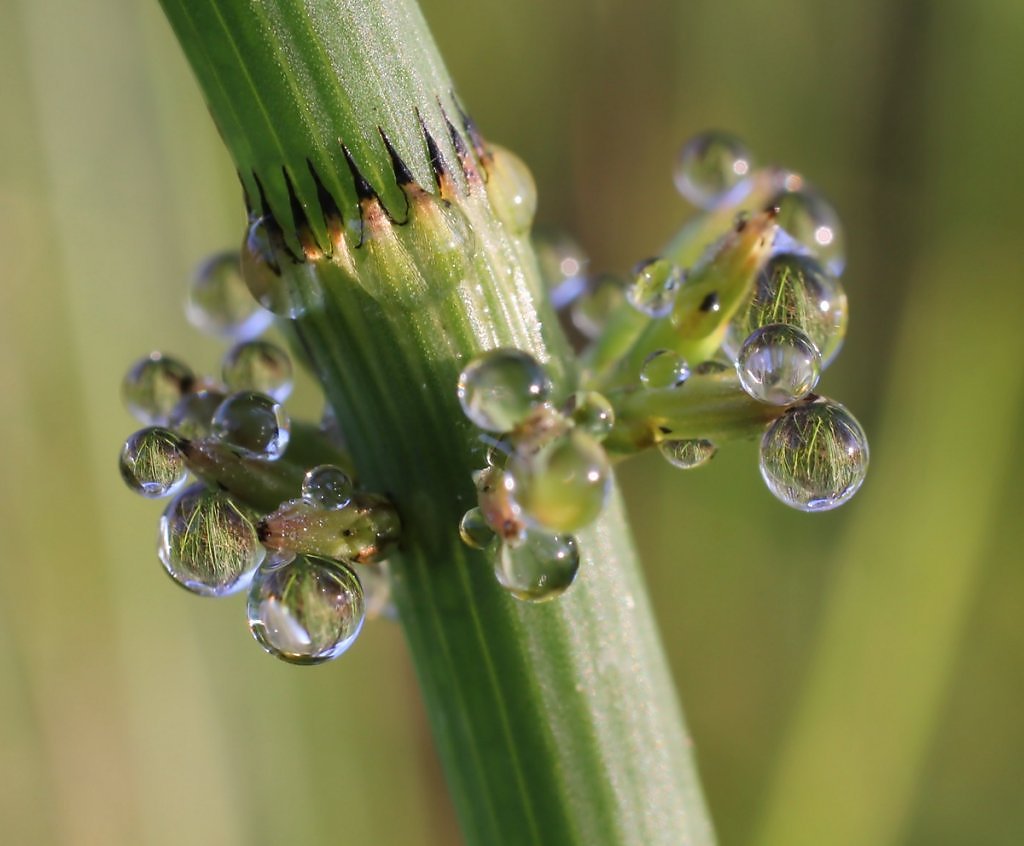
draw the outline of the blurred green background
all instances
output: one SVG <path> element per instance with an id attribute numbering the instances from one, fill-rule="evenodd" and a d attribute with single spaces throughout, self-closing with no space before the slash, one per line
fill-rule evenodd
<path id="1" fill-rule="evenodd" d="M 1024 281 L 1018 204 L 1024 184 L 1024 5 L 1014 0 L 858 3 L 565 0 L 561 3 L 424 0 L 424 8 L 465 100 L 488 135 L 518 151 L 533 169 L 541 191 L 540 221 L 574 232 L 600 269 L 623 270 L 665 241 L 688 213 L 669 176 L 680 141 L 708 126 L 734 129 L 761 157 L 800 169 L 834 201 L 847 227 L 851 331 L 821 389 L 853 408 L 870 434 L 874 466 L 853 503 L 835 513 L 804 516 L 775 503 L 758 478 L 754 444 L 731 445 L 708 469 L 685 474 L 647 457 L 622 470 L 665 641 L 694 733 L 708 797 L 723 846 L 946 846 L 1024 843 L 1024 557 L 1020 498 Z M 181 308 L 186 280 L 202 255 L 238 242 L 242 217 L 234 175 L 156 3 L 0 0 L 0 253 L 4 258 L 0 335 L 5 412 L 0 423 L 0 841 L 6 844 L 456 844 L 458 840 L 398 628 L 377 622 L 345 659 L 320 670 L 290 668 L 263 656 L 245 632 L 242 600 L 200 601 L 171 586 L 152 552 L 159 505 L 130 496 L 116 476 L 115 453 L 134 425 L 117 400 L 122 370 L 144 351 L 166 349 L 210 370 L 219 350 L 188 328 Z M 299 407 L 316 408 L 308 388 Z"/>

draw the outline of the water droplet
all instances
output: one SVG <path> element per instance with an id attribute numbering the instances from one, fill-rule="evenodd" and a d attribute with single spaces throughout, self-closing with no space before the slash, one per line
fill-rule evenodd
<path id="1" fill-rule="evenodd" d="M 865 433 L 855 418 L 841 405 L 830 400 L 821 400 L 789 409 L 767 429 L 760 444 L 760 471 L 769 489 L 783 503 L 802 511 L 821 511 L 835 508 L 849 500 L 857 492 L 865 477 L 869 460 L 869 450 Z"/>
<path id="2" fill-rule="evenodd" d="M 354 490 L 352 479 L 342 469 L 333 465 L 322 465 L 308 470 L 302 482 L 301 493 L 303 499 L 313 505 L 323 509 L 334 510 L 345 508 L 351 501 Z"/>
<path id="3" fill-rule="evenodd" d="M 352 645 L 362 628 L 365 618 L 364 596 L 360 580 L 350 568 L 341 562 L 317 556 L 283 553 L 269 557 L 254 578 L 247 605 L 249 627 L 254 637 L 267 652 L 290 663 L 304 665 L 318 664 L 338 657 Z"/>
<path id="4" fill-rule="evenodd" d="M 227 387 L 232 391 L 252 391 L 265 394 L 279 402 L 284 402 L 291 393 L 293 385 L 293 371 L 291 359 L 286 352 L 279 347 L 266 341 L 256 340 L 237 344 L 226 353 L 222 363 L 222 376 Z"/>
<path id="5" fill-rule="evenodd" d="M 484 549 L 494 540 L 495 532 L 488 524 L 483 512 L 479 507 L 468 509 L 460 521 L 459 530 L 461 540 L 468 546 L 475 549 Z"/>
<path id="6" fill-rule="evenodd" d="M 392 595 L 391 585 L 387 562 L 380 562 L 376 564 L 362 564 L 359 569 L 359 580 L 363 589 L 366 620 L 383 619 L 398 620 L 398 613 Z"/>
<path id="7" fill-rule="evenodd" d="M 240 265 L 243 278 L 251 295 L 260 306 L 281 317 L 292 319 L 299 317 L 305 309 L 296 281 L 282 273 L 281 258 L 275 249 L 275 234 L 271 228 L 273 224 L 264 216 L 252 221 L 242 245 Z"/>
<path id="8" fill-rule="evenodd" d="M 662 456 L 673 466 L 680 469 L 692 469 L 706 464 L 713 458 L 717 451 L 717 446 L 709 440 L 703 439 L 690 439 L 686 440 L 667 440 L 659 443 L 658 448 Z"/>
<path id="9" fill-rule="evenodd" d="M 121 452 L 119 465 L 122 478 L 129 488 L 147 498 L 159 498 L 171 495 L 185 482 L 188 472 L 180 438 L 174 432 L 158 427 L 149 427 L 135 433 L 128 438 Z"/>
<path id="10" fill-rule="evenodd" d="M 530 531 L 519 544 L 497 543 L 491 548 L 495 559 L 495 574 L 500 585 L 518 599 L 533 602 L 541 602 L 551 600 L 564 593 L 573 583 L 579 571 L 580 557 L 576 538 L 570 535 L 553 535 L 538 531 Z"/>
<path id="11" fill-rule="evenodd" d="M 792 253 L 781 253 L 771 257 L 756 279 L 754 296 L 748 308 L 740 310 L 730 324 L 722 347 L 734 361 L 744 341 L 757 329 L 770 324 L 784 324 L 794 327 L 804 333 L 821 353 L 822 369 L 828 366 L 838 353 L 845 335 L 848 317 L 846 296 L 838 279 L 826 271 L 814 257 Z"/>
<path id="12" fill-rule="evenodd" d="M 575 430 L 539 450 L 528 454 L 518 453 L 511 460 L 509 468 L 512 497 L 533 522 L 554 532 L 572 532 L 590 524 L 599 514 L 606 500 L 611 482 L 611 469 L 603 448 L 592 438 L 581 431 Z"/>
<path id="13" fill-rule="evenodd" d="M 711 208 L 733 188 L 751 174 L 754 164 L 750 153 L 742 141 L 727 132 L 709 131 L 693 137 L 682 146 L 676 158 L 674 177 L 677 189 L 685 198 L 699 208 Z"/>
<path id="14" fill-rule="evenodd" d="M 510 456 L 513 451 L 513 446 L 507 436 L 500 436 L 489 442 L 485 456 L 485 460 L 488 467 L 503 469 L 506 467 Z"/>
<path id="15" fill-rule="evenodd" d="M 600 336 L 614 313 L 619 309 L 625 298 L 625 283 L 618 277 L 612 274 L 602 274 L 588 280 L 586 288 L 572 304 L 570 310 L 570 319 L 575 328 L 585 337 L 592 340 Z"/>
<path id="16" fill-rule="evenodd" d="M 212 420 L 212 435 L 251 455 L 269 460 L 279 459 L 284 453 L 290 437 L 290 422 L 281 405 L 266 395 L 253 392 L 238 392 L 228 397 L 218 408 Z"/>
<path id="17" fill-rule="evenodd" d="M 207 260 L 198 270 L 191 283 L 185 311 L 190 322 L 202 331 L 218 336 L 241 340 L 253 338 L 262 333 L 272 322 L 273 315 L 255 303 L 242 276 L 240 264 L 240 253 L 233 251 L 217 253 Z"/>
<path id="18" fill-rule="evenodd" d="M 156 351 L 134 363 L 122 382 L 122 398 L 129 412 L 141 422 L 148 425 L 166 425 L 169 415 L 184 394 L 190 390 L 195 378 L 191 368 L 179 361 Z"/>
<path id="19" fill-rule="evenodd" d="M 550 295 L 553 307 L 558 310 L 566 307 L 586 290 L 585 270 L 589 262 L 587 255 L 576 241 L 564 232 L 547 229 L 536 229 L 532 236 L 532 240 L 543 282 Z"/>
<path id="20" fill-rule="evenodd" d="M 615 421 L 614 409 L 610 402 L 604 395 L 594 391 L 579 391 L 572 397 L 570 412 L 574 425 L 598 441 L 602 440 L 612 431 Z"/>
<path id="21" fill-rule="evenodd" d="M 487 163 L 488 180 L 486 184 L 489 197 L 497 215 L 509 228 L 515 234 L 522 234 L 528 231 L 535 215 L 537 200 L 536 187 L 530 170 L 520 158 L 505 148 L 491 144 L 491 158 Z"/>
<path id="22" fill-rule="evenodd" d="M 693 374 L 701 376 L 712 376 L 727 372 L 732 371 L 733 367 L 723 362 L 716 360 L 706 360 L 696 365 L 693 369 Z"/>
<path id="23" fill-rule="evenodd" d="M 497 432 L 508 432 L 528 416 L 535 406 L 543 402 L 551 391 L 551 384 L 540 364 L 526 353 L 513 349 L 497 349 L 482 354 L 469 363 L 460 375 L 458 383 L 458 398 L 467 417 L 481 429 Z"/>
<path id="24" fill-rule="evenodd" d="M 255 528 L 248 512 L 225 493 L 196 484 L 187 488 L 170 503 L 161 518 L 158 555 L 169 575 L 178 583 L 192 592 L 206 596 L 224 596 L 244 589 L 250 582 L 253 572 L 263 559 L 265 552 L 258 540 Z"/>
<path id="25" fill-rule="evenodd" d="M 182 397 L 169 416 L 168 426 L 184 438 L 194 441 L 212 435 L 212 420 L 216 411 L 228 395 L 219 390 L 210 389 L 189 392 Z"/>
<path id="26" fill-rule="evenodd" d="M 758 401 L 775 405 L 788 405 L 804 397 L 813 390 L 819 380 L 821 359 L 819 351 L 803 332 L 793 327 L 782 324 L 770 324 L 754 331 L 744 343 L 737 358 L 736 369 L 742 387 L 749 395 Z"/>
<path id="27" fill-rule="evenodd" d="M 839 217 L 829 202 L 817 191 L 801 184 L 800 190 L 779 192 L 770 204 L 778 208 L 777 224 L 812 253 L 831 274 L 840 276 L 845 266 L 845 236 Z"/>
<path id="28" fill-rule="evenodd" d="M 640 375 L 641 384 L 646 388 L 653 389 L 675 388 L 683 384 L 690 377 L 690 368 L 684 359 L 678 354 L 669 350 L 659 350 L 648 355 L 641 366 Z"/>
<path id="29" fill-rule="evenodd" d="M 633 307 L 652 318 L 664 318 L 671 312 L 677 291 L 683 280 L 683 270 L 665 259 L 656 258 L 643 263 L 636 269 L 632 283 L 626 292 L 626 298 Z"/>

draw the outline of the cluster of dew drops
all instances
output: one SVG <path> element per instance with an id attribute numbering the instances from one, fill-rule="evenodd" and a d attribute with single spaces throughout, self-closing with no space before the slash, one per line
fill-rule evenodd
<path id="1" fill-rule="evenodd" d="M 630 278 L 586 275 L 587 257 L 575 242 L 564 234 L 536 233 L 533 239 L 553 304 L 573 332 L 595 346 L 614 323 L 616 312 L 629 308 L 649 321 L 672 320 L 682 297 L 720 257 L 713 221 L 740 228 L 753 210 L 770 209 L 775 226 L 770 251 L 757 272 L 752 293 L 729 320 L 721 345 L 713 358 L 691 364 L 672 349 L 653 349 L 644 357 L 631 391 L 684 391 L 691 376 L 735 372 L 740 387 L 753 401 L 780 409 L 760 436 L 759 469 L 770 492 L 787 506 L 809 512 L 829 510 L 844 504 L 857 492 L 866 475 L 869 453 L 864 429 L 843 405 L 813 393 L 823 370 L 835 359 L 844 339 L 848 319 L 846 295 L 839 279 L 845 266 L 844 234 L 834 208 L 797 173 L 776 167 L 756 167 L 749 149 L 732 134 L 710 131 L 690 139 L 678 152 L 674 177 L 679 193 L 700 210 L 689 230 L 711 236 L 690 268 L 659 256 L 638 264 Z M 475 358 L 461 373 L 457 390 L 463 411 L 489 445 L 486 466 L 475 474 L 478 504 L 463 515 L 459 533 L 467 546 L 488 551 L 499 583 L 520 600 L 545 601 L 563 594 L 577 578 L 581 556 L 577 533 L 597 518 L 609 493 L 611 474 L 609 459 L 601 443 L 615 427 L 616 405 L 589 383 L 585 366 L 580 389 L 560 408 L 551 402 L 552 385 L 542 366 L 523 350 L 497 349 Z M 715 455 L 718 445 L 705 438 L 673 439 L 669 434 L 656 443 L 661 455 L 672 465 L 683 470 L 703 466 Z M 717 311 L 717 302 L 700 304 Z"/>
<path id="2" fill-rule="evenodd" d="M 127 410 L 146 427 L 129 436 L 120 453 L 120 474 L 130 489 L 147 498 L 170 498 L 159 522 L 158 558 L 169 576 L 180 586 L 199 596 L 222 597 L 246 591 L 248 624 L 253 637 L 266 651 L 292 664 L 316 664 L 338 657 L 353 644 L 367 617 L 392 614 L 383 554 L 398 535 L 398 518 L 385 499 L 357 490 L 347 469 L 329 462 L 307 469 L 288 461 L 288 445 L 311 440 L 317 454 L 343 456 L 329 413 L 313 432 L 296 432 L 283 405 L 293 387 L 293 365 L 284 349 L 260 337 L 275 317 L 256 303 L 242 274 L 239 253 L 227 252 L 212 257 L 197 272 L 190 288 L 186 314 L 195 327 L 233 343 L 223 357 L 219 378 L 200 376 L 178 358 L 154 352 L 137 361 L 125 375 L 121 388 Z M 300 494 L 266 513 L 238 492 L 268 486 L 267 509 L 279 501 L 280 489 Z"/>

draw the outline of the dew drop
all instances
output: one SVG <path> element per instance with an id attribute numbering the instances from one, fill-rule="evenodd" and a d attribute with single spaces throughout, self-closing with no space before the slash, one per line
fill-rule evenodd
<path id="1" fill-rule="evenodd" d="M 723 346 L 728 355 L 735 360 L 745 340 L 757 329 L 772 324 L 785 324 L 800 330 L 821 352 L 821 369 L 827 367 L 838 353 L 845 335 L 848 316 L 846 295 L 838 279 L 826 271 L 817 260 L 810 256 L 793 253 L 781 253 L 771 257 L 756 279 L 754 296 L 749 306 L 730 322 Z"/>
<path id="2" fill-rule="evenodd" d="M 495 574 L 500 585 L 517 599 L 533 602 L 544 602 L 560 596 L 572 585 L 579 571 L 580 557 L 576 538 L 570 535 L 553 535 L 538 531 L 530 531 L 519 544 L 495 543 L 491 547 L 495 560 Z"/>
<path id="3" fill-rule="evenodd" d="M 313 468 L 306 473 L 301 486 L 301 495 L 304 500 L 317 507 L 329 510 L 336 510 L 344 508 L 350 504 L 354 491 L 354 486 L 350 477 L 340 468 L 333 465 L 322 465 Z"/>
<path id="4" fill-rule="evenodd" d="M 187 488 L 170 503 L 161 518 L 158 555 L 168 573 L 178 584 L 195 593 L 206 596 L 224 596 L 244 589 L 250 582 L 253 572 L 263 559 L 265 552 L 258 539 L 250 514 L 225 493 L 196 484 Z"/>
<path id="5" fill-rule="evenodd" d="M 615 421 L 614 407 L 604 395 L 594 391 L 579 391 L 573 396 L 570 412 L 574 425 L 596 440 L 601 441 L 612 431 Z"/>
<path id="6" fill-rule="evenodd" d="M 836 276 L 842 275 L 845 265 L 845 235 L 839 217 L 829 202 L 817 190 L 804 186 L 801 180 L 799 190 L 780 192 L 771 202 L 778 210 L 776 221 L 780 227 L 811 252 L 829 272 Z"/>
<path id="7" fill-rule="evenodd" d="M 291 319 L 299 317 L 305 309 L 295 283 L 281 273 L 280 256 L 276 254 L 270 221 L 263 216 L 252 221 L 242 245 L 240 263 L 242 276 L 251 295 L 260 306 L 278 316 Z"/>
<path id="8" fill-rule="evenodd" d="M 587 255 L 576 241 L 565 233 L 546 229 L 536 229 L 532 236 L 532 240 L 543 282 L 550 295 L 552 304 L 556 310 L 565 308 L 584 292 L 586 288 L 585 270 L 589 262 Z"/>
<path id="9" fill-rule="evenodd" d="M 136 432 L 128 438 L 121 451 L 119 465 L 121 476 L 129 488 L 147 498 L 161 498 L 175 493 L 184 483 L 188 474 L 181 438 L 166 428 L 150 427 Z"/>
<path id="10" fill-rule="evenodd" d="M 134 363 L 122 381 L 122 398 L 129 412 L 141 422 L 147 425 L 166 425 L 169 415 L 184 394 L 190 390 L 195 378 L 191 368 L 179 361 L 156 351 Z"/>
<path id="11" fill-rule="evenodd" d="M 674 388 L 683 384 L 690 377 L 690 369 L 687 363 L 679 354 L 669 350 L 657 350 L 646 357 L 640 369 L 640 380 L 643 387 L 653 390 L 657 389 Z"/>
<path id="12" fill-rule="evenodd" d="M 524 162 L 512 152 L 498 145 L 491 144 L 491 157 L 487 164 L 488 177 L 487 188 L 489 197 L 497 215 L 514 234 L 522 234 L 528 231 L 535 215 L 537 200 L 536 188 L 532 174 Z"/>
<path id="13" fill-rule="evenodd" d="M 723 362 L 716 360 L 706 360 L 696 365 L 693 369 L 693 374 L 700 376 L 712 376 L 721 374 L 733 370 L 733 367 Z"/>
<path id="14" fill-rule="evenodd" d="M 572 532 L 589 525 L 599 514 L 607 498 L 611 482 L 611 468 L 604 450 L 593 438 L 581 431 L 575 430 L 535 452 L 527 453 L 517 452 L 508 465 L 512 496 L 531 521 L 548 530 L 556 532 Z"/>
<path id="15" fill-rule="evenodd" d="M 584 337 L 593 340 L 601 335 L 612 316 L 622 304 L 625 298 L 625 284 L 620 278 L 612 274 L 602 274 L 587 281 L 586 288 L 570 306 L 570 318 L 573 325 Z"/>
<path id="16" fill-rule="evenodd" d="M 802 511 L 820 511 L 833 509 L 845 503 L 857 492 L 865 477 L 869 460 L 869 450 L 865 433 L 856 419 L 841 405 L 830 400 L 820 400 L 792 408 L 771 424 L 763 436 L 760 447 L 760 470 L 769 490 L 786 505 Z"/>
<path id="17" fill-rule="evenodd" d="M 270 397 L 259 393 L 243 391 L 231 395 L 221 403 L 214 415 L 212 422 L 212 435 L 253 456 L 271 460 L 279 459 L 284 453 L 290 437 L 290 422 L 281 405 Z"/>
<path id="18" fill-rule="evenodd" d="M 194 441 L 212 435 L 212 420 L 216 411 L 227 396 L 223 391 L 212 389 L 188 392 L 179 401 L 169 416 L 168 426 L 184 438 Z"/>
<path id="19" fill-rule="evenodd" d="M 655 258 L 647 261 L 638 266 L 634 274 L 632 284 L 626 289 L 626 299 L 634 308 L 652 318 L 666 317 L 672 310 L 676 294 L 683 280 L 683 270 L 665 259 Z"/>
<path id="20" fill-rule="evenodd" d="M 744 343 L 737 358 L 736 369 L 742 387 L 754 400 L 775 405 L 787 405 L 801 399 L 813 390 L 819 380 L 821 359 L 819 351 L 806 335 L 798 329 L 784 324 L 770 324 L 754 331 Z"/>
<path id="21" fill-rule="evenodd" d="M 222 363 L 222 378 L 230 391 L 252 391 L 266 394 L 278 402 L 284 402 L 291 393 L 293 386 L 293 369 L 291 359 L 283 349 L 266 341 L 256 340 L 237 344 L 226 353 Z"/>
<path id="22" fill-rule="evenodd" d="M 468 510 L 463 516 L 460 522 L 459 529 L 460 539 L 469 547 L 475 549 L 485 549 L 494 539 L 495 533 L 488 523 L 482 511 L 478 506 Z"/>
<path id="23" fill-rule="evenodd" d="M 354 643 L 364 623 L 365 611 L 363 588 L 357 575 L 342 562 L 313 555 L 281 553 L 269 557 L 256 573 L 249 595 L 247 609 L 250 630 L 257 641 L 267 652 L 287 662 L 302 665 L 318 664 L 339 657 Z"/>
<path id="24" fill-rule="evenodd" d="M 681 195 L 699 208 L 711 208 L 752 172 L 754 164 L 750 152 L 741 140 L 729 133 L 718 131 L 709 131 L 693 137 L 682 146 L 676 158 L 674 176 L 676 186 Z"/>
<path id="25" fill-rule="evenodd" d="M 262 333 L 272 323 L 273 315 L 255 303 L 242 276 L 239 252 L 229 251 L 216 254 L 207 260 L 198 270 L 190 285 L 186 307 L 186 313 L 190 322 L 199 329 L 212 335 L 239 340 L 251 339 Z"/>
<path id="26" fill-rule="evenodd" d="M 662 456 L 673 466 L 680 469 L 692 469 L 706 464 L 713 458 L 717 451 L 717 446 L 709 440 L 703 439 L 689 439 L 685 440 L 667 440 L 659 443 L 658 448 Z"/>
<path id="27" fill-rule="evenodd" d="M 472 360 L 461 373 L 458 382 L 457 393 L 465 415 L 479 428 L 494 432 L 508 432 L 527 417 L 537 405 L 544 402 L 551 390 L 551 384 L 540 364 L 528 354 L 515 349 L 497 349 L 485 353 Z"/>

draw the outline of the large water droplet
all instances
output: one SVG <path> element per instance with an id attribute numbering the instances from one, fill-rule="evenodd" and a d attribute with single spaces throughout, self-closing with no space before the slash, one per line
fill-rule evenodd
<path id="1" fill-rule="evenodd" d="M 845 236 L 839 217 L 829 202 L 814 189 L 804 186 L 797 190 L 780 192 L 771 202 L 779 211 L 776 219 L 779 226 L 810 251 L 830 273 L 840 276 L 845 266 Z"/>
<path id="2" fill-rule="evenodd" d="M 685 198 L 699 208 L 709 208 L 713 206 L 752 172 L 754 164 L 749 150 L 736 136 L 720 131 L 709 131 L 693 137 L 682 146 L 676 158 L 674 176 L 676 187 Z"/>
<path id="3" fill-rule="evenodd" d="M 262 216 L 252 221 L 242 244 L 240 265 L 243 278 L 251 295 L 260 306 L 281 317 L 292 319 L 299 317 L 305 310 L 296 282 L 282 273 L 281 257 L 275 249 L 274 234 L 271 229 L 272 222 Z"/>
<path id="4" fill-rule="evenodd" d="M 814 257 L 793 253 L 781 253 L 770 258 L 756 280 L 754 296 L 748 308 L 740 310 L 729 326 L 722 348 L 735 360 L 744 341 L 757 329 L 772 324 L 786 324 L 802 331 L 820 351 L 823 370 L 834 359 L 840 348 L 846 332 L 848 312 L 846 296 L 838 279 L 826 271 Z"/>
<path id="5" fill-rule="evenodd" d="M 122 398 L 129 412 L 141 422 L 148 425 L 166 425 L 169 415 L 184 394 L 189 391 L 195 380 L 192 370 L 182 362 L 158 352 L 154 352 L 135 363 L 129 370 L 122 383 Z"/>
<path id="6" fill-rule="evenodd" d="M 641 264 L 635 272 L 633 281 L 626 293 L 627 301 L 639 311 L 653 318 L 663 318 L 671 312 L 677 292 L 683 281 L 683 270 L 665 259 L 655 258 Z"/>
<path id="7" fill-rule="evenodd" d="M 792 408 L 771 424 L 763 436 L 760 447 L 760 471 L 769 489 L 783 503 L 802 511 L 821 511 L 835 508 L 846 502 L 857 492 L 865 477 L 869 460 L 869 450 L 865 433 L 855 418 L 841 405 L 830 400 L 821 400 Z"/>
<path id="8" fill-rule="evenodd" d="M 280 402 L 284 402 L 291 393 L 293 385 L 293 371 L 291 359 L 286 352 L 279 347 L 266 341 L 256 340 L 237 344 L 226 353 L 222 363 L 222 376 L 227 387 L 232 391 L 252 391 L 265 394 Z"/>
<path id="9" fill-rule="evenodd" d="M 467 510 L 460 521 L 459 530 L 461 540 L 468 546 L 475 549 L 484 549 L 494 540 L 495 532 L 488 524 L 483 512 L 478 506 Z"/>
<path id="10" fill-rule="evenodd" d="M 516 502 L 534 523 L 554 532 L 572 532 L 590 524 L 599 514 L 606 500 L 611 482 L 611 469 L 606 455 L 599 443 L 581 431 L 575 430 L 535 452 L 515 454 L 509 465 L 512 494 Z"/>
<path id="11" fill-rule="evenodd" d="M 687 363 L 679 354 L 669 350 L 659 350 L 648 355 L 641 366 L 640 379 L 642 386 L 650 390 L 679 387 L 690 377 L 690 369 Z"/>
<path id="12" fill-rule="evenodd" d="M 745 342 L 737 357 L 736 368 L 741 385 L 750 396 L 761 402 L 777 405 L 788 405 L 804 397 L 813 390 L 819 380 L 821 359 L 819 351 L 803 332 L 796 328 L 782 324 L 770 324 L 754 331 Z"/>
<path id="13" fill-rule="evenodd" d="M 614 313 L 619 309 L 625 298 L 625 284 L 620 278 L 612 274 L 602 274 L 587 281 L 586 288 L 571 305 L 570 318 L 576 329 L 585 337 L 592 340 L 600 336 Z"/>
<path id="14" fill-rule="evenodd" d="M 198 269 L 189 289 L 186 311 L 189 321 L 199 329 L 210 334 L 240 340 L 254 338 L 263 332 L 273 320 L 273 315 L 255 303 L 242 276 L 240 264 L 240 253 L 232 251 L 215 254 Z"/>
<path id="15" fill-rule="evenodd" d="M 240 392 L 230 395 L 218 408 L 212 420 L 212 435 L 251 455 L 269 460 L 279 459 L 284 453 L 290 437 L 290 421 L 280 404 L 266 395 L 253 392 Z"/>
<path id="16" fill-rule="evenodd" d="M 339 657 L 354 643 L 365 620 L 364 596 L 361 584 L 355 573 L 342 562 L 316 556 L 281 553 L 268 558 L 256 574 L 249 596 L 247 609 L 250 630 L 257 641 L 267 652 L 290 663 L 304 665 L 317 664 Z"/>
<path id="17" fill-rule="evenodd" d="M 190 392 L 183 396 L 169 416 L 168 426 L 184 438 L 195 440 L 208 437 L 212 434 L 212 420 L 216 411 L 228 395 L 219 390 L 210 389 Z"/>
<path id="18" fill-rule="evenodd" d="M 188 472 L 182 447 L 182 441 L 175 433 L 161 427 L 151 427 L 136 432 L 128 438 L 121 452 L 119 465 L 122 478 L 132 490 L 148 498 L 158 498 L 168 496 L 180 488 L 187 478 Z"/>
<path id="19" fill-rule="evenodd" d="M 224 596 L 245 588 L 266 553 L 259 542 L 250 514 L 225 493 L 209 489 L 200 483 L 187 488 L 170 503 L 161 518 L 158 555 L 169 575 L 178 583 L 192 592 L 207 596 Z"/>
<path id="20" fill-rule="evenodd" d="M 658 448 L 662 456 L 673 466 L 680 469 L 691 469 L 705 465 L 713 458 L 717 451 L 717 446 L 711 441 L 704 439 L 689 439 L 685 440 L 667 440 L 659 443 Z"/>
<path id="21" fill-rule="evenodd" d="M 579 570 L 580 558 L 576 538 L 570 535 L 553 535 L 537 531 L 530 531 L 520 543 L 514 545 L 495 542 L 491 549 L 495 559 L 495 574 L 500 585 L 518 599 L 533 602 L 544 602 L 563 594 L 573 583 Z"/>
<path id="22" fill-rule="evenodd" d="M 321 465 L 308 471 L 303 480 L 301 488 L 302 498 L 311 504 L 323 509 L 334 510 L 345 508 L 351 501 L 355 489 L 352 480 L 342 469 L 333 465 Z"/>
<path id="23" fill-rule="evenodd" d="M 499 349 L 487 352 L 474 359 L 460 374 L 457 391 L 464 413 L 476 425 L 482 429 L 495 432 L 508 432 L 528 416 L 535 407 L 546 399 L 551 389 L 551 384 L 540 364 L 526 353 L 513 349 Z"/>
<path id="24" fill-rule="evenodd" d="M 575 426 L 598 441 L 602 440 L 612 431 L 615 421 L 614 407 L 604 395 L 594 391 L 579 391 L 572 398 L 569 411 L 572 420 Z"/>
<path id="25" fill-rule="evenodd" d="M 520 158 L 505 148 L 491 144 L 491 157 L 486 165 L 488 175 L 487 190 L 496 214 L 514 234 L 522 234 L 528 231 L 536 211 L 537 198 L 536 187 L 530 170 Z"/>

